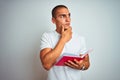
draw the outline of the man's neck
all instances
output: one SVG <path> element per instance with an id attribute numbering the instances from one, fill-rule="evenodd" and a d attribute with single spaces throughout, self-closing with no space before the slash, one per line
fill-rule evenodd
<path id="1" fill-rule="evenodd" d="M 61 34 L 61 31 L 58 29 L 56 29 L 56 32 L 60 34 Z"/>

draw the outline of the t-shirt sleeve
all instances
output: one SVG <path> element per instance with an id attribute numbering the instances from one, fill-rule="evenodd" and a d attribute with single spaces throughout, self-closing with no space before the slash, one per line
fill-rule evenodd
<path id="1" fill-rule="evenodd" d="M 47 33 L 43 33 L 40 40 L 40 50 L 44 49 L 45 48 L 51 48 L 49 35 Z"/>

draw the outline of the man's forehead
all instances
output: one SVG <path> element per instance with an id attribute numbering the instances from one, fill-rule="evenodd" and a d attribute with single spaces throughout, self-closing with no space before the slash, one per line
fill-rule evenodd
<path id="1" fill-rule="evenodd" d="M 69 10 L 66 8 L 60 8 L 56 10 L 56 13 L 69 13 Z"/>
<path id="2" fill-rule="evenodd" d="M 71 12 L 66 12 L 62 11 L 64 12 L 56 12 L 56 15 L 69 15 L 70 13 Z"/>

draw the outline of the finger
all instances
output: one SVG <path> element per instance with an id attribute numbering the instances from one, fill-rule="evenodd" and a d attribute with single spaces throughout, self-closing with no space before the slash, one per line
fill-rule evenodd
<path id="1" fill-rule="evenodd" d="M 62 34 L 64 31 L 64 26 L 62 24 Z"/>
<path id="2" fill-rule="evenodd" d="M 79 65 L 83 64 L 83 60 L 79 61 L 75 59 L 74 58 L 74 62 L 78 65 L 81 66 Z"/>
<path id="3" fill-rule="evenodd" d="M 79 64 L 82 64 L 83 62 L 83 60 L 81 60 L 80 59 Z"/>
<path id="4" fill-rule="evenodd" d="M 71 26 L 68 26 L 64 25 L 64 30 L 72 29 L 71 28 Z"/>
<path id="5" fill-rule="evenodd" d="M 68 62 L 65 62 L 65 65 L 72 68 L 76 68 L 77 64 L 76 66 Z"/>
<path id="6" fill-rule="evenodd" d="M 72 27 L 68 27 L 67 30 L 72 31 Z"/>
<path id="7" fill-rule="evenodd" d="M 70 61 L 69 59 L 68 63 L 72 66 L 77 67 L 79 66 L 73 61 Z"/>
<path id="8" fill-rule="evenodd" d="M 77 64 L 79 64 L 79 61 L 75 59 L 74 58 L 74 62 Z"/>
<path id="9" fill-rule="evenodd" d="M 73 68 L 75 67 L 70 64 L 66 62 L 65 61 L 65 65 L 69 67 Z"/>

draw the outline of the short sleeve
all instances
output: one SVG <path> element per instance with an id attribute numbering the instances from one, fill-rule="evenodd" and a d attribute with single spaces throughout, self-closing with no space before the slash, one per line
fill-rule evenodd
<path id="1" fill-rule="evenodd" d="M 40 50 L 44 49 L 45 48 L 51 48 L 49 35 L 47 33 L 43 33 L 40 40 Z"/>

